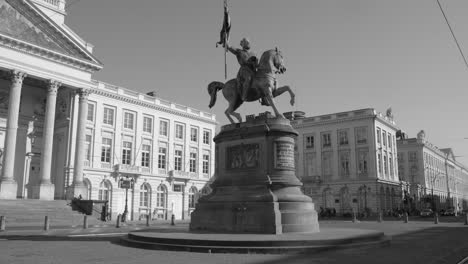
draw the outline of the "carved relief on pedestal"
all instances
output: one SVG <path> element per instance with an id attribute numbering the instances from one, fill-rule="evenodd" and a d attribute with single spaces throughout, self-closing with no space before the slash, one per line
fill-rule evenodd
<path id="1" fill-rule="evenodd" d="M 259 144 L 243 144 L 239 145 L 232 146 L 227 148 L 227 169 L 245 169 L 254 168 L 258 167 L 259 163 L 259 148 L 260 150 Z"/>

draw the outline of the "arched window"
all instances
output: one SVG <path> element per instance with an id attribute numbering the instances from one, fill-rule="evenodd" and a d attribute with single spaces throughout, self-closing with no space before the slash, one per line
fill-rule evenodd
<path id="1" fill-rule="evenodd" d="M 112 187 L 109 181 L 103 181 L 100 183 L 99 190 L 98 200 L 102 200 L 111 201 L 111 197 Z"/>
<path id="2" fill-rule="evenodd" d="M 163 185 L 162 184 L 158 186 L 156 194 L 156 207 L 153 214 L 153 218 L 162 219 L 167 219 L 167 188 Z"/>
<path id="3" fill-rule="evenodd" d="M 189 209 L 190 210 L 191 210 L 195 208 L 196 200 L 196 195 L 198 192 L 197 188 L 194 186 L 192 186 L 189 191 L 188 197 L 189 203 L 188 201 Z"/>
<path id="4" fill-rule="evenodd" d="M 83 199 L 90 200 L 91 198 L 91 184 L 89 180 L 90 179 L 84 179 L 83 182 L 87 190 L 87 192 L 86 197 L 83 197 Z"/>
<path id="5" fill-rule="evenodd" d="M 140 207 L 150 207 L 151 195 L 151 188 L 149 184 L 147 183 L 145 183 L 141 185 L 140 190 Z"/>

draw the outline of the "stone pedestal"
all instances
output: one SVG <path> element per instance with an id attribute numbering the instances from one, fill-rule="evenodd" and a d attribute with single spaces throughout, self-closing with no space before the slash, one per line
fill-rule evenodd
<path id="1" fill-rule="evenodd" d="M 0 182 L 0 199 L 16 199 L 17 197 L 17 182 L 13 180 L 4 180 Z"/>
<path id="2" fill-rule="evenodd" d="M 32 187 L 32 193 L 33 199 L 48 200 L 54 200 L 54 196 L 55 188 L 54 184 L 48 183 L 43 183 L 45 184 L 40 184 Z"/>
<path id="3" fill-rule="evenodd" d="M 316 212 L 311 198 L 303 194 L 300 188 L 302 184 L 295 175 L 294 148 L 297 133 L 291 126 L 289 120 L 281 118 L 274 118 L 267 113 L 257 117 L 248 116 L 247 121 L 240 124 L 234 124 L 223 126 L 220 133 L 214 138 L 216 145 L 215 171 L 216 178 L 211 186 L 213 190 L 211 194 L 200 198 L 195 210 L 191 216 L 190 230 L 202 230 L 214 232 L 277 234 L 293 232 L 319 232 L 319 227 Z"/>

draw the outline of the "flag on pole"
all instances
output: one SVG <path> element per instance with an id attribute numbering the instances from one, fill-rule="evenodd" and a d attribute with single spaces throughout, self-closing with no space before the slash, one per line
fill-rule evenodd
<path id="1" fill-rule="evenodd" d="M 223 47 L 226 47 L 226 45 L 229 39 L 229 35 L 231 26 L 231 23 L 228 9 L 227 0 L 224 0 L 224 18 L 222 28 L 220 34 L 220 40 L 221 41 L 217 42 L 216 47 L 218 47 L 218 45 L 223 45 Z"/>

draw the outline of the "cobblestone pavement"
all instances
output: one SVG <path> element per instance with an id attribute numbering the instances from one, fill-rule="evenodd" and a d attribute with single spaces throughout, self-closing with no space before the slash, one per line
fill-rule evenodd
<path id="1" fill-rule="evenodd" d="M 212 254 L 166 251 L 148 250 L 124 247 L 116 243 L 121 235 L 132 229 L 142 228 L 140 227 L 115 228 L 79 229 L 49 231 L 46 235 L 43 231 L 12 231 L 0 233 L 0 264 L 13 263 L 62 264 L 87 263 L 190 263 L 244 263 L 257 264 L 264 263 L 268 264 L 321 263 L 456 263 L 468 255 L 468 227 L 460 223 L 442 223 L 438 225 L 428 222 L 411 222 L 407 224 L 398 221 L 378 223 L 373 221 L 354 223 L 347 221 L 323 221 L 319 224 L 324 227 L 356 228 L 380 230 L 393 237 L 391 245 L 387 247 L 370 249 L 352 249 L 336 251 L 329 251 L 312 255 L 274 255 L 252 254 Z M 179 225 L 180 229 L 187 226 Z"/>

